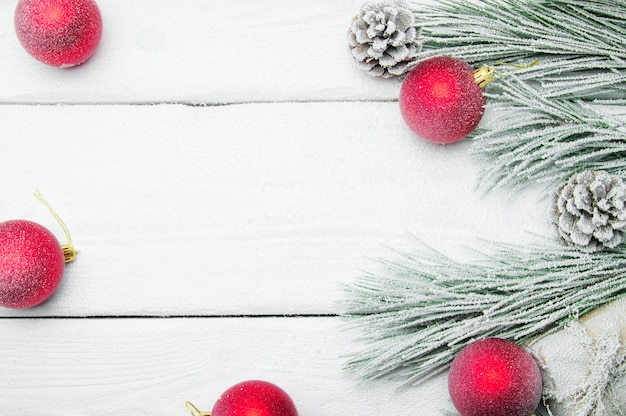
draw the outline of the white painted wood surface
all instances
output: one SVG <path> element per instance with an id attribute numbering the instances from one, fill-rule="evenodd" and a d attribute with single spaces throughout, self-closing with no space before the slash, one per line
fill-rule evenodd
<path id="1" fill-rule="evenodd" d="M 31 310 L 1 310 L 7 316 L 310 314 L 336 314 L 340 282 L 354 278 L 365 265 L 365 257 L 379 254 L 382 244 L 398 246 L 412 240 L 411 233 L 435 246 L 442 243 L 467 244 L 477 237 L 504 240 L 523 237 L 527 231 L 542 232 L 545 209 L 528 208 L 538 200 L 533 194 L 511 201 L 475 192 L 477 166 L 467 157 L 467 145 L 440 147 L 417 141 L 405 128 L 395 103 L 276 103 L 202 107 L 175 105 L 141 106 L 1 106 L 0 117 L 4 120 L 6 149 L 0 156 L 5 193 L 10 196 L 0 207 L 2 218 L 31 218 L 62 234 L 45 207 L 30 195 L 35 188 L 40 190 L 66 222 L 80 257 L 70 265 L 53 300 Z"/>
<path id="2" fill-rule="evenodd" d="M 445 390 L 446 377 L 440 377 L 416 389 L 398 389 L 397 385 L 385 383 L 360 384 L 341 370 L 342 362 L 338 356 L 339 349 L 353 345 L 336 320 L 325 318 L 208 318 L 187 319 L 153 319 L 3 320 L 0 364 L 2 371 L 0 406 L 5 414 L 36 415 L 138 415 L 189 416 L 184 407 L 185 401 L 192 401 L 199 409 L 209 411 L 223 390 L 240 381 L 251 378 L 260 378 L 274 382 L 284 388 L 292 397 L 301 415 L 352 415 L 377 416 L 383 414 L 411 415 L 423 411 L 427 414 L 436 414 L 451 409 L 440 393 Z"/>
<path id="3" fill-rule="evenodd" d="M 27 103 L 103 103 L 187 102 L 205 103 L 272 101 L 312 101 L 378 99 L 395 99 L 398 84 L 361 76 L 360 71 L 353 66 L 347 48 L 346 35 L 352 16 L 356 14 L 362 2 L 355 0 L 321 0 L 294 3 L 283 0 L 241 0 L 224 2 L 189 0 L 178 2 L 170 0 L 105 0 L 98 2 L 103 18 L 103 36 L 98 49 L 88 64 L 65 71 L 43 66 L 27 56 L 15 38 L 13 27 L 14 0 L 3 0 L 0 4 L 0 49 L 3 53 L 1 101 Z"/>
<path id="4" fill-rule="evenodd" d="M 30 195 L 39 189 L 67 224 L 80 255 L 67 269 L 58 292 L 44 304 L 28 310 L 0 310 L 0 414 L 62 416 L 107 415 L 185 415 L 184 402 L 188 399 L 207 412 L 221 392 L 238 381 L 257 377 L 278 383 L 290 393 L 303 416 L 388 415 L 440 415 L 451 409 L 443 376 L 418 388 L 400 389 L 397 382 L 361 383 L 342 371 L 343 357 L 360 346 L 340 325 L 341 283 L 352 280 L 385 245 L 403 246 L 415 236 L 436 247 L 452 250 L 481 238 L 523 242 L 530 233 L 546 234 L 545 202 L 531 192 L 509 198 L 503 195 L 482 195 L 475 191 L 478 167 L 467 151 L 467 142 L 442 148 L 419 141 L 405 127 L 397 108 L 398 81 L 374 79 L 356 69 L 346 45 L 346 29 L 362 2 L 342 0 L 305 1 L 99 0 L 105 31 L 98 52 L 84 65 L 66 71 L 47 67 L 31 59 L 21 48 L 13 32 L 14 0 L 0 1 L 0 112 L 1 220 L 24 218 L 46 225 L 63 240 L 62 232 L 44 207 Z"/>

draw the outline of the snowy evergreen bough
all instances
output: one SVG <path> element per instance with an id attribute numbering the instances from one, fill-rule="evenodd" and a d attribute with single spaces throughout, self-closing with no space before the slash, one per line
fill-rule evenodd
<path id="1" fill-rule="evenodd" d="M 411 4 L 422 50 L 407 68 L 433 56 L 450 56 L 464 60 L 476 68 L 487 65 L 495 70 L 495 80 L 486 89 L 489 117 L 471 137 L 473 154 L 481 160 L 481 189 L 509 188 L 513 191 L 532 184 L 543 184 L 546 190 L 582 172 L 604 172 L 620 184 L 626 176 L 626 113 L 621 106 L 626 105 L 626 0 L 438 0 L 429 5 Z M 544 243 L 521 246 L 488 242 L 475 252 L 473 261 L 461 262 L 421 244 L 414 252 L 389 251 L 389 257 L 377 259 L 381 270 L 363 275 L 345 288 L 345 319 L 350 326 L 359 329 L 365 340 L 364 348 L 351 356 L 346 367 L 364 379 L 401 377 L 409 384 L 418 384 L 446 370 L 457 353 L 471 341 L 487 337 L 501 337 L 521 343 L 564 326 L 584 314 L 626 295 L 626 249 L 623 243 L 623 194 L 609 203 L 598 198 L 591 210 L 597 213 L 591 228 L 585 214 L 565 218 L 562 225 L 572 232 L 569 221 L 576 220 L 576 240 L 585 243 L 584 233 L 590 234 L 589 244 Z M 562 191 L 561 209 L 573 201 L 566 184 Z M 610 392 L 614 380 L 609 378 L 600 391 Z M 625 367 L 623 357 L 616 365 L 622 375 Z M 605 216 L 615 215 L 614 221 L 603 224 Z M 614 188 L 623 193 L 623 184 Z M 598 406 L 593 398 L 590 406 Z"/>
<path id="2" fill-rule="evenodd" d="M 439 0 L 433 4 L 411 6 L 422 32 L 422 51 L 418 60 L 444 55 L 463 59 L 477 68 L 484 65 L 504 68 L 503 64 L 517 66 L 509 71 L 516 76 L 501 76 L 487 88 L 488 105 L 496 115 L 483 132 L 474 135 L 474 152 L 484 158 L 482 183 L 484 188 L 508 186 L 518 188 L 529 183 L 561 181 L 573 174 L 588 169 L 603 170 L 618 175 L 626 175 L 626 131 L 624 114 L 608 118 L 598 105 L 622 105 L 626 103 L 626 2 L 610 0 L 539 0 L 535 1 L 499 0 Z"/>
<path id="3" fill-rule="evenodd" d="M 607 115 L 588 103 L 580 100 L 565 100 L 551 99 L 545 96 L 542 89 L 520 79 L 516 74 L 497 78 L 492 84 L 498 84 L 503 90 L 499 93 L 488 93 L 488 106 L 494 115 L 473 138 L 472 150 L 481 160 L 481 185 L 484 190 L 493 187 L 521 188 L 529 183 L 542 182 L 546 184 L 563 181 L 573 174 L 585 170 L 602 170 L 614 175 L 624 175 L 626 171 L 626 119 L 623 114 Z"/>
<path id="4" fill-rule="evenodd" d="M 484 250 L 475 252 L 477 258 L 470 262 L 460 262 L 423 245 L 412 253 L 392 251 L 393 255 L 379 260 L 383 271 L 364 275 L 346 287 L 345 316 L 350 327 L 358 328 L 365 338 L 365 349 L 352 355 L 346 367 L 365 379 L 401 377 L 408 383 L 418 384 L 448 369 L 450 363 L 460 350 L 471 341 L 486 337 L 501 337 L 520 343 L 559 327 L 585 313 L 626 294 L 626 250 L 610 250 L 599 253 L 585 253 L 573 247 L 553 245 L 518 246 L 491 242 Z"/>
<path id="5" fill-rule="evenodd" d="M 574 338 L 584 348 L 588 362 L 577 353 L 574 359 L 579 365 L 585 366 L 582 378 L 580 368 L 572 370 L 574 383 L 566 381 L 568 376 L 550 363 L 539 358 L 538 363 L 542 370 L 544 399 L 549 404 L 547 408 L 538 410 L 537 414 L 543 416 L 553 416 L 552 406 L 561 410 L 557 413 L 575 416 L 598 416 L 623 415 L 626 408 L 626 397 L 624 390 L 626 379 L 626 348 L 621 344 L 619 327 L 614 328 L 613 332 L 593 336 L 578 320 L 568 324 L 564 330 Z M 532 351 L 537 351 L 536 345 L 531 342 L 529 346 Z M 572 341 L 572 338 L 567 338 L 563 341 Z"/>
<path id="6" fill-rule="evenodd" d="M 423 50 L 419 60 L 434 56 L 447 55 L 462 59 L 475 66 L 490 65 L 500 62 L 522 64 L 540 60 L 542 65 L 529 67 L 516 72 L 522 79 L 540 81 L 545 98 L 592 100 L 599 97 L 626 99 L 626 2 L 611 0 L 479 0 L 475 1 L 457 0 L 439 0 L 431 5 L 416 5 L 412 7 L 417 23 L 422 28 Z"/>

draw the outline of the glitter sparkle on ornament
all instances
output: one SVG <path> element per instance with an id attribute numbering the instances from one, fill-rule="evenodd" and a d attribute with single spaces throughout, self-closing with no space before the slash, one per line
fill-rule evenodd
<path id="1" fill-rule="evenodd" d="M 64 270 L 65 258 L 63 249 L 53 234 L 41 225 L 25 220 L 12 220 L 0 223 L 0 306 L 11 308 L 27 308 L 40 304 L 51 296 L 55 291 L 61 280 Z"/>
<path id="2" fill-rule="evenodd" d="M 94 0 L 19 0 L 15 10 L 14 23 L 18 40 L 27 52 L 36 59 L 46 64 L 58 67 L 72 67 L 82 63 L 92 56 L 98 46 L 102 32 L 102 18 L 98 7 Z"/>
<path id="3" fill-rule="evenodd" d="M 286 392 L 279 387 L 266 381 L 256 380 L 250 380 L 236 384 L 224 392 L 216 402 L 210 414 L 212 416 L 299 416 L 293 402 Z"/>
<path id="4" fill-rule="evenodd" d="M 444 56 L 431 58 L 421 62 L 407 75 L 401 87 L 399 99 L 401 113 L 406 123 L 412 131 L 422 138 L 433 143 L 446 144 L 461 140 L 474 130 L 482 118 L 486 101 L 482 88 L 478 84 L 474 76 L 474 69 L 467 63 L 458 59 Z"/>
<path id="5" fill-rule="evenodd" d="M 286 392 L 276 385 L 267 381 L 257 380 L 247 380 L 234 385 L 225 391 L 218 399 L 215 403 L 211 412 L 201 412 L 191 402 L 186 402 L 186 406 L 192 416 L 298 416 L 298 413 L 292 400 Z"/>
<path id="6" fill-rule="evenodd" d="M 454 405 L 462 416 L 530 416 L 539 405 L 542 393 L 542 381 L 539 368 L 532 355 L 520 346 L 510 341 L 497 338 L 487 338 L 470 343 L 460 351 L 451 364 L 448 380 L 450 396 Z"/>

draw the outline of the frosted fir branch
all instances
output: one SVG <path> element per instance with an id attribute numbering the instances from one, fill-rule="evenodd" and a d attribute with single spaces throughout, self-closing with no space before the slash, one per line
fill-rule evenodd
<path id="1" fill-rule="evenodd" d="M 366 341 L 366 347 L 352 356 L 345 367 L 365 379 L 402 377 L 410 384 L 417 384 L 447 369 L 451 361 L 463 347 L 473 340 L 494 335 L 521 343 L 532 337 L 563 325 L 568 321 L 626 294 L 626 250 L 605 251 L 601 254 L 585 253 L 573 248 L 551 245 L 520 246 L 492 243 L 489 251 L 476 251 L 477 261 L 460 262 L 423 245 L 413 252 L 391 251 L 392 257 L 378 259 L 383 271 L 364 275 L 346 287 L 345 316 L 349 325 L 360 330 Z"/>
<path id="2" fill-rule="evenodd" d="M 604 170 L 612 174 L 619 175 L 626 173 L 626 126 L 622 117 L 612 117 L 601 113 L 584 101 L 559 100 L 544 96 L 543 91 L 515 76 L 501 78 L 497 81 L 502 88 L 499 94 L 489 94 L 488 105 L 494 113 L 492 118 L 474 138 L 472 148 L 473 153 L 484 159 L 481 175 L 481 186 L 485 188 L 509 186 L 518 188 L 533 182 L 547 182 L 562 181 L 573 173 L 585 170 Z"/>
<path id="3" fill-rule="evenodd" d="M 616 415 L 621 416 L 626 416 L 626 404 L 623 400 L 623 398 L 620 394 L 626 382 L 626 348 L 621 351 L 619 364 L 611 374 L 611 380 L 608 386 L 606 394 L 608 401 Z M 621 382 L 622 388 L 617 386 Z"/>
<path id="4" fill-rule="evenodd" d="M 622 379 L 626 374 L 626 349 L 621 345 L 619 325 L 615 326 L 607 333 L 599 334 L 596 340 L 579 321 L 573 321 L 567 324 L 565 331 L 571 332 L 585 350 L 588 358 L 586 373 L 582 378 L 568 388 L 563 388 L 569 383 L 555 382 L 554 377 L 555 372 L 548 360 L 540 360 L 540 366 L 544 375 L 544 383 L 543 396 L 546 403 L 555 402 L 560 404 L 566 414 L 597 416 L 606 416 L 613 414 L 624 408 L 621 385 Z M 615 410 L 609 413 L 609 408 Z M 531 341 L 530 348 L 534 349 Z M 548 410 L 547 414 L 552 415 Z"/>
<path id="5" fill-rule="evenodd" d="M 626 34 L 626 2 L 610 0 L 559 0 L 537 1 L 499 0 L 440 0 L 432 5 L 413 5 L 412 10 L 421 29 L 423 48 L 419 60 L 438 55 L 448 55 L 462 59 L 476 66 L 492 65 L 501 61 L 519 64 L 540 60 L 541 65 L 526 68 L 517 72 L 521 78 L 540 80 L 548 96 L 555 98 L 578 98 L 587 100 L 603 97 L 626 99 L 626 50 L 623 45 Z"/>
<path id="6" fill-rule="evenodd" d="M 588 373 L 579 389 L 573 396 L 574 401 L 578 407 L 582 407 L 586 412 L 584 413 L 594 416 L 609 416 L 607 404 L 611 405 L 617 403 L 617 399 L 614 396 L 612 389 L 623 374 L 624 354 L 619 338 L 619 329 L 611 336 L 603 336 L 595 342 L 589 335 L 585 345 L 591 358 L 589 374 Z M 586 336 L 582 332 L 581 337 Z M 607 403 L 606 405 L 604 401 L 606 397 Z"/>

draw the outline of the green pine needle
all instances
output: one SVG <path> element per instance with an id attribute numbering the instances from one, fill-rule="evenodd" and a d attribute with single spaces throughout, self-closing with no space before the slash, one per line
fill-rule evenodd
<path id="1" fill-rule="evenodd" d="M 626 174 L 626 123 L 618 116 L 612 117 L 602 113 L 584 101 L 560 100 L 545 97 L 541 90 L 514 76 L 500 78 L 496 81 L 503 90 L 498 94 L 488 94 L 488 105 L 494 113 L 491 121 L 473 137 L 473 152 L 481 157 L 482 174 L 481 183 L 483 188 L 510 186 L 514 188 L 519 188 L 529 183 L 562 181 L 573 174 L 587 169 L 607 171 L 618 176 Z"/>
<path id="2" fill-rule="evenodd" d="M 453 56 L 464 60 L 476 67 L 487 65 L 494 67 L 500 75 L 488 88 L 488 105 L 496 114 L 484 130 L 475 133 L 473 151 L 483 158 L 481 187 L 485 189 L 509 186 L 514 189 L 530 183 L 562 181 L 573 174 L 586 169 L 605 170 L 618 176 L 626 173 L 626 117 L 608 117 L 600 104 L 626 104 L 626 2 L 610 0 L 539 0 L 535 1 L 501 0 L 440 0 L 432 5 L 414 6 L 413 10 L 422 35 L 423 49 L 418 61 L 437 55 Z M 588 106 L 591 100 L 597 107 Z"/>
<path id="3" fill-rule="evenodd" d="M 492 121 L 474 136 L 473 152 L 483 158 L 481 183 L 485 188 L 510 186 L 515 189 L 534 182 L 553 183 L 586 169 L 603 170 L 622 176 L 626 174 L 626 124 L 624 115 L 609 116 L 595 104 L 626 104 L 626 2 L 611 0 L 439 0 L 435 5 L 412 7 L 424 42 L 419 61 L 434 56 L 447 55 L 462 59 L 477 67 L 484 65 L 495 66 L 499 76 L 488 88 L 488 105 L 493 113 Z M 346 320 L 364 334 L 367 346 L 348 361 L 347 368 L 364 378 L 402 377 L 409 383 L 419 383 L 445 370 L 459 351 L 472 340 L 493 336 L 510 339 L 520 343 L 559 327 L 585 313 L 626 294 L 626 247 L 592 254 L 559 245 L 520 246 L 492 243 L 488 249 L 475 252 L 479 259 L 469 262 L 460 262 L 422 245 L 411 254 L 392 251 L 393 257 L 379 259 L 382 271 L 363 275 L 346 288 Z"/>
<path id="4" fill-rule="evenodd" d="M 538 59 L 542 64 L 515 71 L 523 79 L 533 79 L 541 82 L 546 97 L 559 98 L 591 99 L 606 97 L 624 100 L 626 96 L 626 49 L 623 44 L 626 37 L 626 2 L 611 0 L 555 0 L 533 1 L 503 0 L 439 0 L 435 5 L 416 5 L 412 7 L 422 34 L 423 48 L 420 60 L 433 56 L 446 55 L 462 59 L 475 66 L 496 64 L 500 62 L 515 64 L 527 64 Z"/>
<path id="5" fill-rule="evenodd" d="M 472 340 L 493 336 L 510 339 L 520 343 L 563 325 L 568 321 L 626 294 L 626 249 L 597 253 L 584 253 L 574 248 L 548 245 L 519 246 L 493 243 L 489 252 L 477 251 L 478 259 L 471 262 L 460 262 L 423 245 L 413 253 L 393 252 L 393 258 L 379 259 L 383 272 L 363 275 L 353 284 L 346 287 L 345 316 L 350 325 L 360 329 L 367 341 L 365 349 L 353 355 L 346 367 L 365 379 L 403 377 L 408 383 L 417 384 L 445 370 L 460 350 Z"/>

